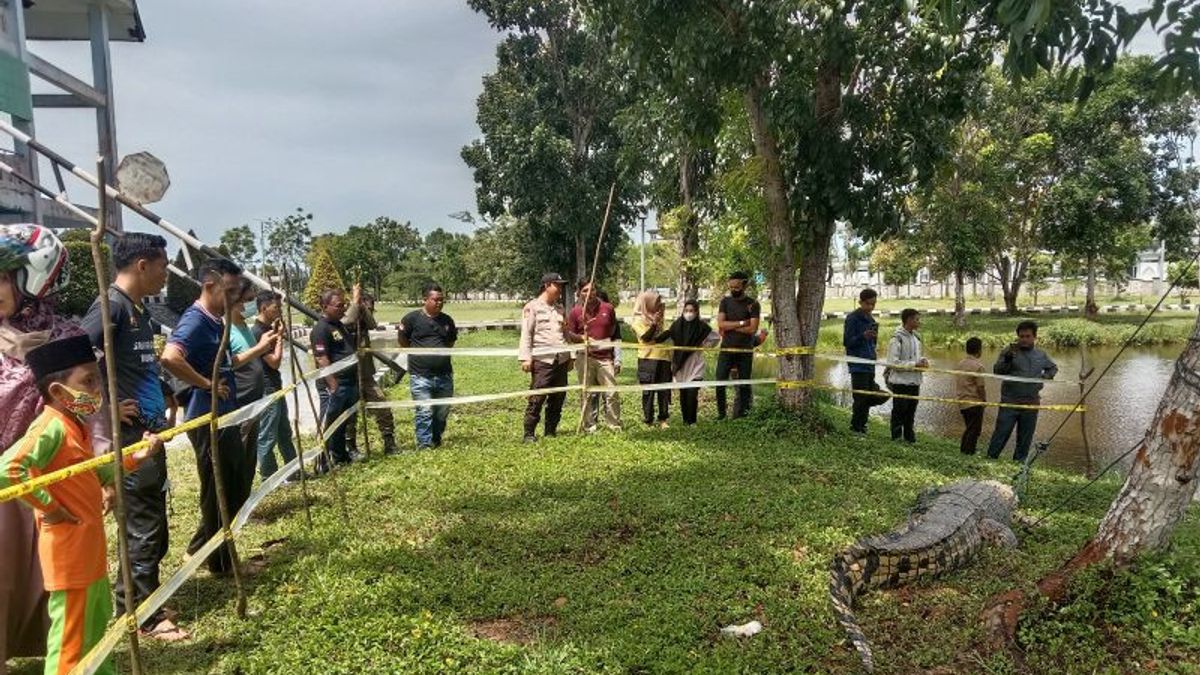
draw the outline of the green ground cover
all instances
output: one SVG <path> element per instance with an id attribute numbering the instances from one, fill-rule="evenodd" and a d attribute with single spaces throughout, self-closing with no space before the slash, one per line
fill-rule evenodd
<path id="1" fill-rule="evenodd" d="M 827 605 L 827 568 L 833 553 L 862 535 L 886 530 L 902 521 L 920 488 L 965 477 L 1011 478 L 1013 464 L 960 456 L 951 442 L 923 436 L 915 447 L 888 442 L 879 423 L 865 441 L 845 435 L 846 413 L 824 406 L 820 416 L 830 432 L 805 431 L 772 408 L 768 390 L 759 392 L 751 419 L 718 423 L 707 391 L 698 428 L 642 429 L 633 396 L 624 397 L 625 432 L 563 436 L 531 446 L 520 443 L 520 399 L 457 409 L 443 449 L 412 453 L 411 414 L 397 414 L 407 453 L 372 460 L 313 482 L 313 524 L 304 520 L 299 487 L 286 487 L 268 499 L 240 537 L 242 554 L 267 563 L 249 582 L 250 619 L 236 620 L 231 581 L 200 574 L 169 602 L 195 637 L 182 645 L 149 644 L 144 650 L 148 673 L 495 673 L 719 673 L 856 672 L 857 663 Z M 989 652 L 976 616 L 990 595 L 1029 583 L 1062 562 L 1093 532 L 1118 484 L 1109 478 L 1022 540 L 1016 552 L 988 550 L 970 568 L 902 590 L 866 596 L 859 614 L 883 672 L 1127 672 L 1153 662 L 1183 672 L 1200 670 L 1200 593 L 1194 560 L 1200 538 L 1200 519 L 1193 513 L 1176 537 L 1177 552 L 1115 576 L 1102 570 L 1080 582 L 1072 609 L 1034 615 L 1023 631 L 1020 655 Z M 174 570 L 195 522 L 197 485 L 191 453 L 185 448 L 172 454 L 172 549 L 165 568 Z M 512 359 L 456 359 L 458 394 L 517 390 L 528 383 Z M 1083 482 L 1078 476 L 1041 468 L 1032 481 L 1027 510 L 1036 515 Z M 755 619 L 766 627 L 747 641 L 722 637 L 719 627 Z M 511 344 L 511 334 L 481 333 L 464 337 L 463 347 Z M 574 428 L 579 398 L 569 397 L 564 427 Z M 17 673 L 37 672 L 35 663 L 24 663 Z M 344 495 L 347 518 L 337 508 Z"/>

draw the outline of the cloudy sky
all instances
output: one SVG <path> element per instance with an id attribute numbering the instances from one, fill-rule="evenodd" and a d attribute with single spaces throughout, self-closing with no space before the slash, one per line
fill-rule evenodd
<path id="1" fill-rule="evenodd" d="M 166 162 L 173 182 L 165 198 L 152 208 L 178 224 L 194 228 L 204 239 L 215 240 L 223 229 L 287 213 L 301 205 L 315 213 L 317 230 L 337 230 L 384 215 L 410 220 L 422 230 L 464 226 L 445 216 L 474 206 L 473 180 L 458 151 L 478 134 L 474 110 L 482 76 L 492 68 L 498 35 L 460 0 L 397 0 L 344 3 L 313 0 L 205 0 L 201 2 L 145 0 L 139 4 L 148 37 L 144 44 L 122 43 L 113 45 L 119 151 L 122 155 L 148 149 Z M 38 111 L 38 138 L 83 165 L 93 164 L 95 155 L 94 114 L 86 110 L 49 111 Z M 85 43 L 33 43 L 30 50 L 90 81 L 90 60 Z M 79 202 L 95 203 L 81 183 L 68 186 Z"/>
<path id="2" fill-rule="evenodd" d="M 155 210 L 212 242 L 227 228 L 285 214 L 301 205 L 316 214 L 316 231 L 339 230 L 383 215 L 410 220 L 425 232 L 437 227 L 466 228 L 446 214 L 474 208 L 473 180 L 458 151 L 479 133 L 473 116 L 482 76 L 492 68 L 498 35 L 461 0 L 364 0 L 339 4 L 327 0 L 143 0 L 140 5 L 149 40 L 142 44 L 121 43 L 113 45 L 119 151 L 122 155 L 147 149 L 166 161 L 174 184 Z M 91 165 L 95 155 L 94 116 L 86 110 L 38 112 L 38 138 L 82 164 Z M 32 50 L 90 81 L 91 70 L 86 43 L 35 43 Z M 1147 32 L 1138 38 L 1135 51 L 1155 51 L 1155 37 Z M 80 202 L 91 203 L 91 191 L 76 183 L 71 194 Z"/>

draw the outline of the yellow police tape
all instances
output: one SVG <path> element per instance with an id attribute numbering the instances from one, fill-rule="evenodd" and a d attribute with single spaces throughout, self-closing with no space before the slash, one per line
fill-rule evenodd
<path id="1" fill-rule="evenodd" d="M 809 381 L 800 380 L 798 381 L 777 381 L 777 387 L 786 389 L 799 388 L 808 388 L 864 395 L 882 398 L 893 398 L 954 404 L 964 406 L 979 406 L 1028 410 L 1037 410 L 1070 412 L 1068 411 L 1086 412 L 1086 407 L 1082 404 L 1024 404 L 968 400 L 920 395 L 898 394 L 883 390 L 862 390 L 840 387 Z"/>
<path id="2" fill-rule="evenodd" d="M 107 452 L 92 459 L 0 489 L 0 503 L 23 497 L 41 488 L 99 468 L 114 461 L 113 453 Z M 218 425 L 223 428 L 231 422 L 236 422 L 245 410 L 261 404 L 271 399 L 277 400 L 296 388 L 299 384 L 291 383 L 280 390 L 223 415 L 218 418 Z M 211 421 L 211 412 L 156 434 L 164 442 L 189 431 L 207 426 Z M 350 367 L 358 359 L 355 355 L 328 366 L 304 373 L 301 378 L 301 383 Z M 148 441 L 141 440 L 121 449 L 121 457 L 128 457 L 135 453 L 148 447 Z"/>

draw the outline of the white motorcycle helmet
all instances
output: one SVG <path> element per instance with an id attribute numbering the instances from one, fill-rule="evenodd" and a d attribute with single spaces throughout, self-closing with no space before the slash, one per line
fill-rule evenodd
<path id="1" fill-rule="evenodd" d="M 66 268 L 68 253 L 61 241 L 50 229 L 34 224 L 0 225 L 0 271 L 13 272 L 13 284 L 24 299 L 41 300 L 61 290 L 66 286 L 68 279 Z"/>

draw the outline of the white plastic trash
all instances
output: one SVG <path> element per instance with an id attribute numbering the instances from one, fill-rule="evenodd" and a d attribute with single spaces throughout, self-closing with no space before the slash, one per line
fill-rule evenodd
<path id="1" fill-rule="evenodd" d="M 741 625 L 730 625 L 720 629 L 723 634 L 735 637 L 750 637 L 762 631 L 763 626 L 759 621 L 755 620 Z"/>

